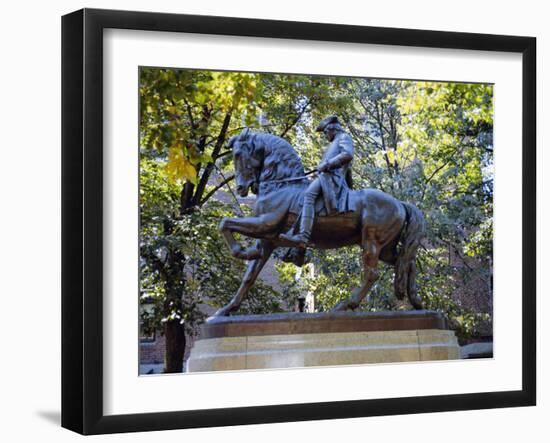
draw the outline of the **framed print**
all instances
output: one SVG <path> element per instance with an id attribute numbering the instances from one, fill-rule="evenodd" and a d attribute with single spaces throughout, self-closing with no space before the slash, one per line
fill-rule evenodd
<path id="1" fill-rule="evenodd" d="M 83 9 L 62 18 L 62 426 L 83 434 L 92 434 L 535 405 L 536 398 L 535 61 L 535 38 L 217 17 Z"/>

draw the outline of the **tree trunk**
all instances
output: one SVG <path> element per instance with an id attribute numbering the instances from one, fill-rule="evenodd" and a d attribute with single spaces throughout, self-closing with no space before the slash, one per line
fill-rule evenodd
<path id="1" fill-rule="evenodd" d="M 165 364 L 164 373 L 178 373 L 183 372 L 183 362 L 185 349 L 186 345 L 185 328 L 183 324 L 176 320 L 177 321 L 169 321 L 165 323 L 165 338 L 166 342 L 165 359 Z"/>

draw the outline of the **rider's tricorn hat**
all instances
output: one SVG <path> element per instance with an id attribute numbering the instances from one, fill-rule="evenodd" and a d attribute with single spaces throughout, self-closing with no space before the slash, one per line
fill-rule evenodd
<path id="1" fill-rule="evenodd" d="M 321 121 L 316 129 L 317 132 L 322 132 L 330 125 L 336 125 L 340 126 L 340 123 L 337 116 L 333 115 L 328 117 L 327 117 Z"/>

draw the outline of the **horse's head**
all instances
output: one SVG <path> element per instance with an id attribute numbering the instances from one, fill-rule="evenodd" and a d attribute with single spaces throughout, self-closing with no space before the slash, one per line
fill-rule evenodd
<path id="1" fill-rule="evenodd" d="M 242 197 L 247 197 L 249 189 L 255 194 L 258 193 L 259 186 L 258 182 L 261 164 L 261 151 L 255 147 L 254 142 L 255 137 L 248 127 L 238 135 L 232 137 L 228 143 L 228 147 L 232 149 L 235 171 L 235 175 L 237 186 L 237 193 Z"/>

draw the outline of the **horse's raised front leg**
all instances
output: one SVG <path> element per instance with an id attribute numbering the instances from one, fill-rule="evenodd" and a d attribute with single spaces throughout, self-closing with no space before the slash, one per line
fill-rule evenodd
<path id="1" fill-rule="evenodd" d="M 247 269 L 244 275 L 243 280 L 237 292 L 230 302 L 225 306 L 219 309 L 213 316 L 226 316 L 230 313 L 238 309 L 246 295 L 254 283 L 265 264 L 269 258 L 275 246 L 271 242 L 263 241 L 258 241 L 256 246 L 261 254 L 259 258 L 249 262 Z"/>
<path id="2" fill-rule="evenodd" d="M 381 247 L 379 243 L 375 239 L 373 233 L 368 233 L 366 239 L 363 243 L 363 256 L 364 278 L 361 286 L 353 290 L 351 297 L 338 303 L 331 311 L 343 311 L 349 309 L 356 309 L 372 287 L 379 277 L 379 273 L 377 269 Z"/>
<path id="3" fill-rule="evenodd" d="M 249 260 L 258 259 L 262 253 L 257 247 L 245 248 L 235 240 L 234 233 L 236 232 L 249 237 L 256 238 L 262 238 L 275 232 L 286 214 L 286 210 L 281 210 L 253 217 L 233 218 L 224 218 L 220 223 L 219 228 L 231 252 L 234 257 Z"/>

